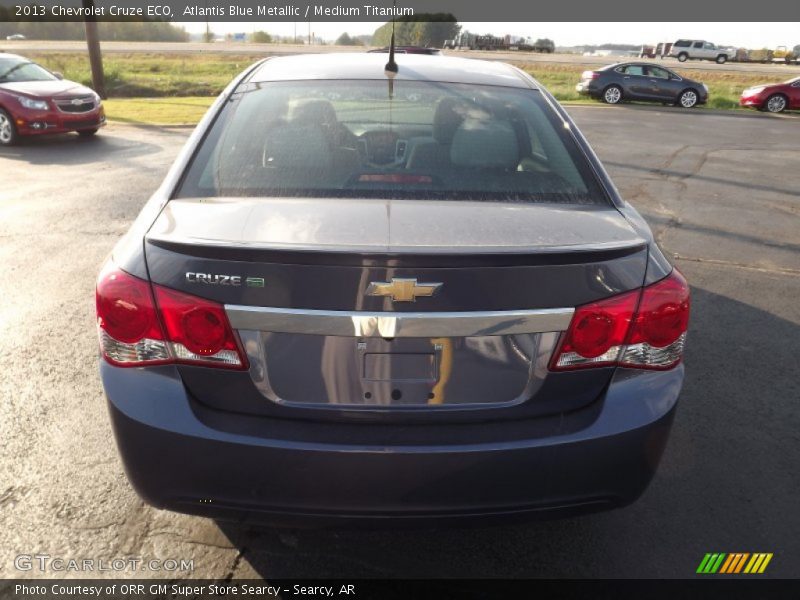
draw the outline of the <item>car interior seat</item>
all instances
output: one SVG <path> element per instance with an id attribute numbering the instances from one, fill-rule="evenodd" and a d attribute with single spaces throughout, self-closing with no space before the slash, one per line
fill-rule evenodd
<path id="1" fill-rule="evenodd" d="M 520 156 L 517 134 L 509 121 L 497 119 L 467 119 L 455 131 L 450 149 L 450 160 L 455 167 L 506 172 L 510 170 L 516 172 Z"/>
<path id="2" fill-rule="evenodd" d="M 454 135 L 465 118 L 462 102 L 455 98 L 446 97 L 439 100 L 435 109 L 432 125 L 432 137 L 425 141 L 419 141 L 411 148 L 406 165 L 408 170 L 435 170 L 439 167 L 449 165 L 450 161 L 450 148 Z"/>

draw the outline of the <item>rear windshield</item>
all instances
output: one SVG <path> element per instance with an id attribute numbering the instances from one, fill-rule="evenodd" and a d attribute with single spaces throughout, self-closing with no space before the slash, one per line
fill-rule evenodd
<path id="1" fill-rule="evenodd" d="M 178 197 L 238 197 L 242 196 L 449 199 L 607 204 L 589 168 L 568 131 L 538 91 L 503 87 L 381 80 L 261 82 L 242 85 L 226 105 L 197 152 L 179 190 Z"/>

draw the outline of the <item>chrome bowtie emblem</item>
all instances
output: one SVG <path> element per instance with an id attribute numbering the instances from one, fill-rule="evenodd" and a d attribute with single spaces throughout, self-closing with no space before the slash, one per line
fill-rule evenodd
<path id="1" fill-rule="evenodd" d="M 391 282 L 371 282 L 366 292 L 367 295 L 389 297 L 395 302 L 403 302 L 416 301 L 416 297 L 430 297 L 437 293 L 443 284 L 441 283 L 418 283 L 416 278 L 392 278 Z"/>
<path id="2" fill-rule="evenodd" d="M 80 105 L 84 103 L 84 100 L 79 98 L 76 98 L 71 100 L 71 104 L 75 106 L 76 106 Z"/>

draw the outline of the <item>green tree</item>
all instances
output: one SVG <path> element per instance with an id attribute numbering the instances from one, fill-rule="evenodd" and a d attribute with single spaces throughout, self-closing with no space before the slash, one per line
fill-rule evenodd
<path id="1" fill-rule="evenodd" d="M 346 31 L 339 36 L 335 42 L 336 45 L 352 46 L 359 45 L 363 45 L 359 40 L 355 38 L 350 36 Z"/>
<path id="2" fill-rule="evenodd" d="M 458 34 L 461 28 L 454 16 L 449 13 L 421 13 L 413 16 L 399 17 L 395 22 L 395 37 L 397 45 L 408 45 L 441 48 L 445 40 L 455 38 Z M 372 44 L 376 46 L 389 46 L 392 29 L 392 22 L 387 22 L 376 30 L 373 35 Z"/>
<path id="3" fill-rule="evenodd" d="M 271 35 L 264 31 L 261 30 L 253 32 L 250 36 L 250 41 L 254 43 L 272 43 L 273 39 Z"/>

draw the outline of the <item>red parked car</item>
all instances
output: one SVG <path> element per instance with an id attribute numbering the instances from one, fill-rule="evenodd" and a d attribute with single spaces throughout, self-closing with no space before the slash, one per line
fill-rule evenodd
<path id="1" fill-rule="evenodd" d="M 0 53 L 0 146 L 14 145 L 20 136 L 61 133 L 76 131 L 83 136 L 93 136 L 106 121 L 100 97 L 91 89 L 74 82 L 65 80 L 60 76 L 25 58 L 14 54 Z"/>
<path id="2" fill-rule="evenodd" d="M 800 110 L 800 77 L 796 77 L 783 83 L 761 85 L 749 88 L 743 91 L 740 100 L 740 105 L 759 109 L 774 113 L 779 113 L 785 110 Z"/>

